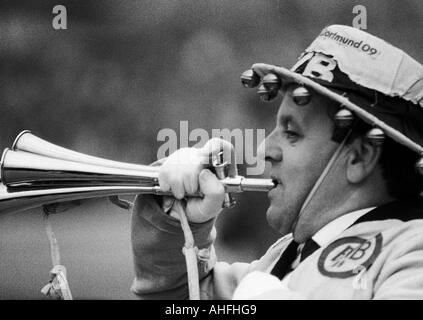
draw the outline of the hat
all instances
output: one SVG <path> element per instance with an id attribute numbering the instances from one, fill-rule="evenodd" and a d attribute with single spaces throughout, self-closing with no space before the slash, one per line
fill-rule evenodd
<path id="1" fill-rule="evenodd" d="M 296 83 L 309 88 L 340 103 L 341 106 L 371 125 L 382 130 L 385 135 L 423 155 L 423 66 L 404 52 L 381 39 L 366 32 L 352 27 L 341 25 L 332 25 L 325 28 L 302 54 L 295 65 L 290 69 L 272 65 L 259 63 L 252 66 L 255 75 L 263 77 L 270 73 L 276 75 L 283 84 Z"/>

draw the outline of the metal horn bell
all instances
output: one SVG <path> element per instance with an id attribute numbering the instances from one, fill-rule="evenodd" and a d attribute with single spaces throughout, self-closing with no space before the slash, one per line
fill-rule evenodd
<path id="1" fill-rule="evenodd" d="M 4 150 L 1 161 L 0 214 L 38 207 L 42 205 L 90 198 L 123 195 L 147 194 L 170 195 L 170 192 L 163 192 L 160 188 L 158 181 L 158 173 L 159 167 L 120 162 L 87 155 L 64 148 L 46 141 L 34 135 L 28 131 L 24 131 L 16 138 L 12 148 Z M 274 183 L 269 179 L 254 179 L 238 176 L 234 177 L 227 177 L 221 180 L 227 192 L 260 191 L 268 191 L 274 187 Z M 197 194 L 189 196 L 201 196 Z"/>

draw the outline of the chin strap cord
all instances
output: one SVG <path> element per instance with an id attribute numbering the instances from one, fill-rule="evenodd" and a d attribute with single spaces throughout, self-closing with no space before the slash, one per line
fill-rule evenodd
<path id="1" fill-rule="evenodd" d="M 60 300 L 72 300 L 72 296 L 67 279 L 67 275 L 66 268 L 60 264 L 60 254 L 58 242 L 53 231 L 51 224 L 49 220 L 50 211 L 46 208 L 44 208 L 44 215 L 45 225 L 46 231 L 50 245 L 51 256 L 53 267 L 50 272 L 50 279 L 49 283 L 42 288 L 41 292 L 47 296 L 53 299 Z"/>
<path id="2" fill-rule="evenodd" d="M 348 139 L 352 131 L 350 129 L 344 138 L 331 157 L 326 166 L 312 188 L 302 206 L 299 214 L 297 220 L 297 222 L 314 196 L 328 174 L 333 165 L 338 158 Z"/>

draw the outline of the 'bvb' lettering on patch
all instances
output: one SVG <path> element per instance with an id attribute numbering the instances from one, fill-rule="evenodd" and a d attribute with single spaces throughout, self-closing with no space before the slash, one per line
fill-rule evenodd
<path id="1" fill-rule="evenodd" d="M 370 239 L 366 239 L 358 237 L 346 237 L 336 240 L 323 250 L 318 261 L 318 270 L 325 276 L 344 279 L 356 275 L 357 267 L 366 268 L 370 267 L 380 253 L 382 245 L 382 234 L 379 233 L 374 237 Z"/>

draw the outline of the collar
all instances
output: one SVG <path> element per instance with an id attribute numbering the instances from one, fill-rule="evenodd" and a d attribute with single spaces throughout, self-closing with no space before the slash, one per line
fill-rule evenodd
<path id="1" fill-rule="evenodd" d="M 356 221 L 367 213 L 376 207 L 367 208 L 351 212 L 343 215 L 333 220 L 327 224 L 314 234 L 315 235 L 311 238 L 321 247 L 325 246 L 345 230 L 355 223 Z"/>
<path id="2" fill-rule="evenodd" d="M 354 222 L 354 225 L 364 222 L 387 220 L 390 219 L 399 220 L 405 222 L 412 220 L 419 219 L 423 219 L 423 200 L 422 196 L 417 196 L 400 200 L 396 200 L 387 203 L 378 207 L 367 214 L 362 216 Z"/>
<path id="3" fill-rule="evenodd" d="M 399 220 L 405 222 L 417 219 L 423 219 L 423 196 L 417 196 L 404 199 L 395 200 L 376 207 L 371 207 L 355 211 L 344 215 L 330 222 L 318 231 L 312 238 L 316 242 L 321 245 L 320 241 L 327 244 L 326 240 L 330 241 L 335 237 L 348 228 L 359 223 L 392 219 Z"/>

